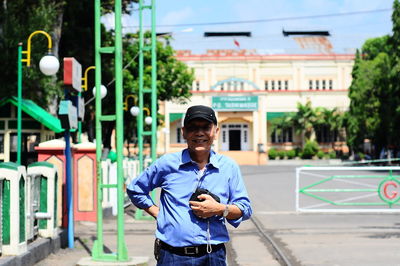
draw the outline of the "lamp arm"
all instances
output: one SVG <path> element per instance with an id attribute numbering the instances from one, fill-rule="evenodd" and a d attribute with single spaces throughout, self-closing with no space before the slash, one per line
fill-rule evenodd
<path id="1" fill-rule="evenodd" d="M 150 116 L 150 112 L 149 108 L 145 107 L 142 109 L 145 110 L 147 114 L 147 116 Z"/>
<path id="2" fill-rule="evenodd" d="M 125 96 L 125 99 L 123 105 L 123 110 L 127 111 L 128 109 L 128 100 L 129 98 L 133 98 L 135 107 L 137 103 L 136 104 L 137 98 L 136 98 L 137 96 L 133 94 L 129 94 Z"/>
<path id="3" fill-rule="evenodd" d="M 95 69 L 95 66 L 91 66 L 87 68 L 84 73 L 84 77 L 82 79 L 83 83 L 82 88 L 85 90 L 83 91 L 87 91 L 88 87 L 88 79 L 87 77 L 89 70 Z"/>
<path id="4" fill-rule="evenodd" d="M 30 66 L 31 58 L 31 40 L 34 35 L 38 34 L 42 34 L 46 36 L 48 40 L 48 52 L 51 53 L 52 46 L 52 42 L 51 37 L 47 32 L 40 30 L 32 32 L 28 38 L 27 46 L 27 50 L 22 52 L 23 54 L 27 54 L 27 58 L 20 61 L 25 62 L 26 62 L 28 67 Z"/>

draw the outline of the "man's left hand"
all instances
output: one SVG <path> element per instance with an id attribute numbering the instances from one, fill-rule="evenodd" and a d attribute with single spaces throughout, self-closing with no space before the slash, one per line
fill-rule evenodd
<path id="1" fill-rule="evenodd" d="M 189 201 L 189 203 L 195 215 L 200 218 L 208 218 L 212 216 L 221 214 L 223 211 L 225 207 L 224 205 L 219 203 L 213 199 L 210 195 L 204 194 L 198 195 L 198 199 L 203 200 L 205 201 Z"/>

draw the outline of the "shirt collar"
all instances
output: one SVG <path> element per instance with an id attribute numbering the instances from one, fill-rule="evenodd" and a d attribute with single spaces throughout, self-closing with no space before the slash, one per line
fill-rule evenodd
<path id="1" fill-rule="evenodd" d="M 191 160 L 191 158 L 188 149 L 185 149 L 182 151 L 181 162 L 180 166 L 190 163 L 196 163 Z M 219 168 L 219 164 L 218 162 L 216 153 L 212 150 L 211 149 L 210 156 L 210 160 L 208 164 L 211 165 L 216 168 Z"/>

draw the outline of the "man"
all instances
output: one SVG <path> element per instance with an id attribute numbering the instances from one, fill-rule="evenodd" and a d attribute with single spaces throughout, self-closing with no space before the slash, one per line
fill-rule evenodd
<path id="1" fill-rule="evenodd" d="M 235 227 L 251 216 L 252 211 L 249 200 L 238 165 L 232 160 L 222 155 L 217 154 L 211 149 L 213 142 L 218 135 L 217 119 L 212 108 L 200 105 L 189 107 L 185 115 L 182 133 L 188 147 L 181 152 L 164 155 L 149 167 L 127 187 L 127 192 L 133 204 L 139 208 L 143 209 L 157 220 L 155 255 L 159 265 L 226 265 L 226 251 L 224 245 L 229 239 L 224 219 Z M 156 206 L 149 195 L 150 191 L 157 187 L 161 187 L 160 206 Z"/>

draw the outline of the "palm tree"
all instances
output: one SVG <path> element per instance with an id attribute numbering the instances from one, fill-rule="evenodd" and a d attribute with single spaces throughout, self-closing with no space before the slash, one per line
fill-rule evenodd
<path id="1" fill-rule="evenodd" d="M 312 140 L 315 138 L 315 134 L 314 127 L 318 121 L 321 110 L 320 108 L 313 109 L 309 100 L 304 105 L 300 103 L 297 104 L 298 111 L 291 117 L 296 134 L 301 135 L 302 137 L 302 147 L 307 140 Z"/>
<path id="2" fill-rule="evenodd" d="M 344 118 L 344 114 L 340 112 L 337 108 L 330 109 L 324 108 L 322 108 L 322 115 L 320 115 L 318 120 L 316 124 L 316 126 L 325 126 L 328 128 L 329 134 L 329 139 L 334 141 L 331 142 L 332 146 L 333 149 L 334 147 L 334 142 L 335 144 L 334 135 L 336 131 L 341 137 L 345 137 L 343 136 Z"/>

